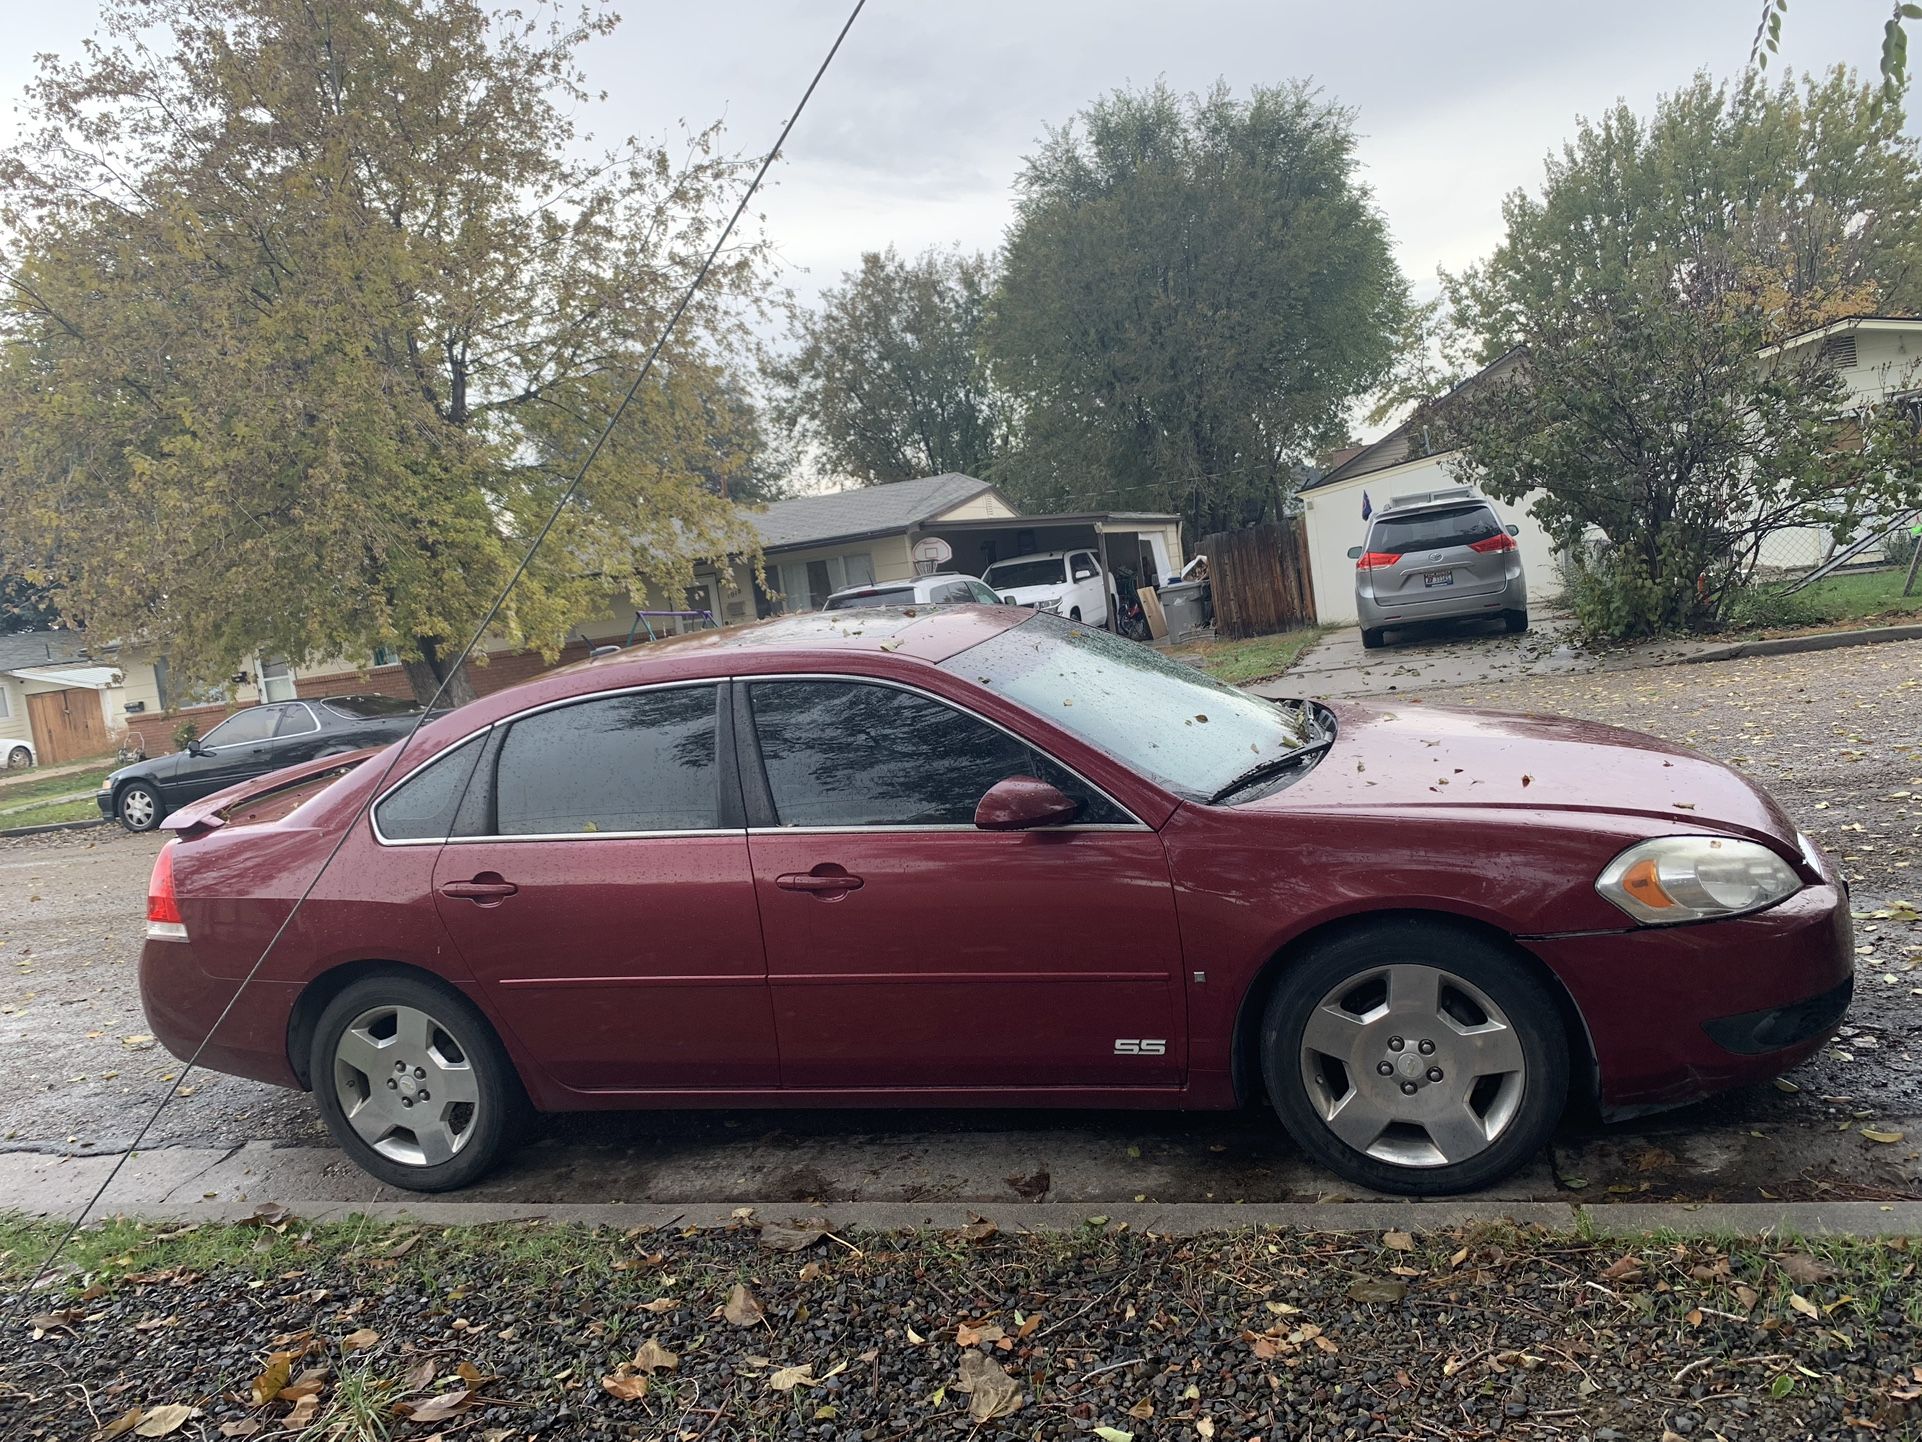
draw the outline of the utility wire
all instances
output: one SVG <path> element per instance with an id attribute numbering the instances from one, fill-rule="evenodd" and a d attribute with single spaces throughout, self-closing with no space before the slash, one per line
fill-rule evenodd
<path id="1" fill-rule="evenodd" d="M 418 714 L 404 737 L 394 746 L 382 773 L 341 831 L 321 863 L 202 1040 L 129 1144 L 15 1299 L 15 1311 L 23 1309 L 39 1283 L 118 1176 L 179 1090 L 248 986 L 257 975 L 359 823 L 414 738 L 474 649 L 478 647 L 540 548 L 579 491 L 589 471 L 650 374 L 673 331 L 692 302 L 867 2 L 856 1 L 793 111 L 639 369 L 637 375 L 467 643 L 454 658 L 429 702 Z"/>

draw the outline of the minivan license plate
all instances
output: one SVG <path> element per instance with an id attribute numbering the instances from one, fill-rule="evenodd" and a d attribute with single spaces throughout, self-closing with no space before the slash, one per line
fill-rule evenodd
<path id="1" fill-rule="evenodd" d="M 1424 578 L 1424 587 L 1447 586 L 1452 585 L 1454 579 L 1452 571 L 1426 572 Z"/>

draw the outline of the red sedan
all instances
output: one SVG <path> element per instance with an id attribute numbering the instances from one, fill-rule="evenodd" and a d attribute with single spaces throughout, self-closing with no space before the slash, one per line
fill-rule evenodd
<path id="1" fill-rule="evenodd" d="M 959 1105 L 1232 1108 L 1265 1096 L 1303 1149 L 1349 1180 L 1384 1191 L 1434 1194 L 1499 1179 L 1546 1143 L 1572 1091 L 1612 1116 L 1670 1105 L 1779 1072 L 1812 1052 L 1843 1017 L 1853 984 L 1849 914 L 1837 872 L 1764 792 L 1733 771 L 1684 749 L 1599 724 L 1422 707 L 1263 702 L 1107 633 L 1013 607 L 822 613 L 684 637 L 548 674 L 428 723 L 400 757 L 318 761 L 187 806 L 155 867 L 140 982 L 152 1031 L 181 1057 L 198 1046 L 332 848 L 339 852 L 205 1051 L 214 1068 L 312 1091 L 341 1146 L 379 1179 L 424 1191 L 462 1186 L 495 1162 L 529 1112 L 628 1107 Z"/>

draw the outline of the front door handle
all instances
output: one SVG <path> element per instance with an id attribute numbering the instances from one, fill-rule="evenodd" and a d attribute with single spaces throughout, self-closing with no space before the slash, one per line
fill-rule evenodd
<path id="1" fill-rule="evenodd" d="M 470 899 L 481 904 L 496 904 L 507 897 L 517 894 L 518 889 L 516 885 L 490 873 L 485 873 L 470 880 L 449 882 L 438 888 L 443 896 L 459 899 Z"/>
<path id="2" fill-rule="evenodd" d="M 863 878 L 849 874 L 837 866 L 823 865 L 808 873 L 790 873 L 776 877 L 776 885 L 782 889 L 816 894 L 827 900 L 838 899 L 848 893 L 861 889 L 864 884 Z"/>

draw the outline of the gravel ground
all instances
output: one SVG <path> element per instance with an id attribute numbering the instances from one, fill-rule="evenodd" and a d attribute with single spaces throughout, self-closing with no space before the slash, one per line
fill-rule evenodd
<path id="1" fill-rule="evenodd" d="M 82 1236 L 70 1270 L 0 1331 L 0 1435 L 21 1440 L 133 1436 L 474 1439 L 765 1438 L 882 1442 L 922 1435 L 994 1439 L 1302 1438 L 1799 1439 L 1922 1434 L 1922 1310 L 1907 1246 L 1862 1243 L 1602 1243 L 1500 1227 L 1466 1233 L 1329 1235 L 1255 1229 L 1180 1240 L 1117 1233 L 1091 1218 L 1076 1233 L 997 1235 L 988 1221 L 960 1233 L 828 1235 L 814 1226 L 741 1220 L 724 1232 L 609 1232 L 536 1225 L 445 1233 L 340 1225 L 309 1235 L 272 1215 L 259 1227 L 144 1233 L 122 1224 Z M 13 1230 L 14 1286 L 47 1234 Z"/>

